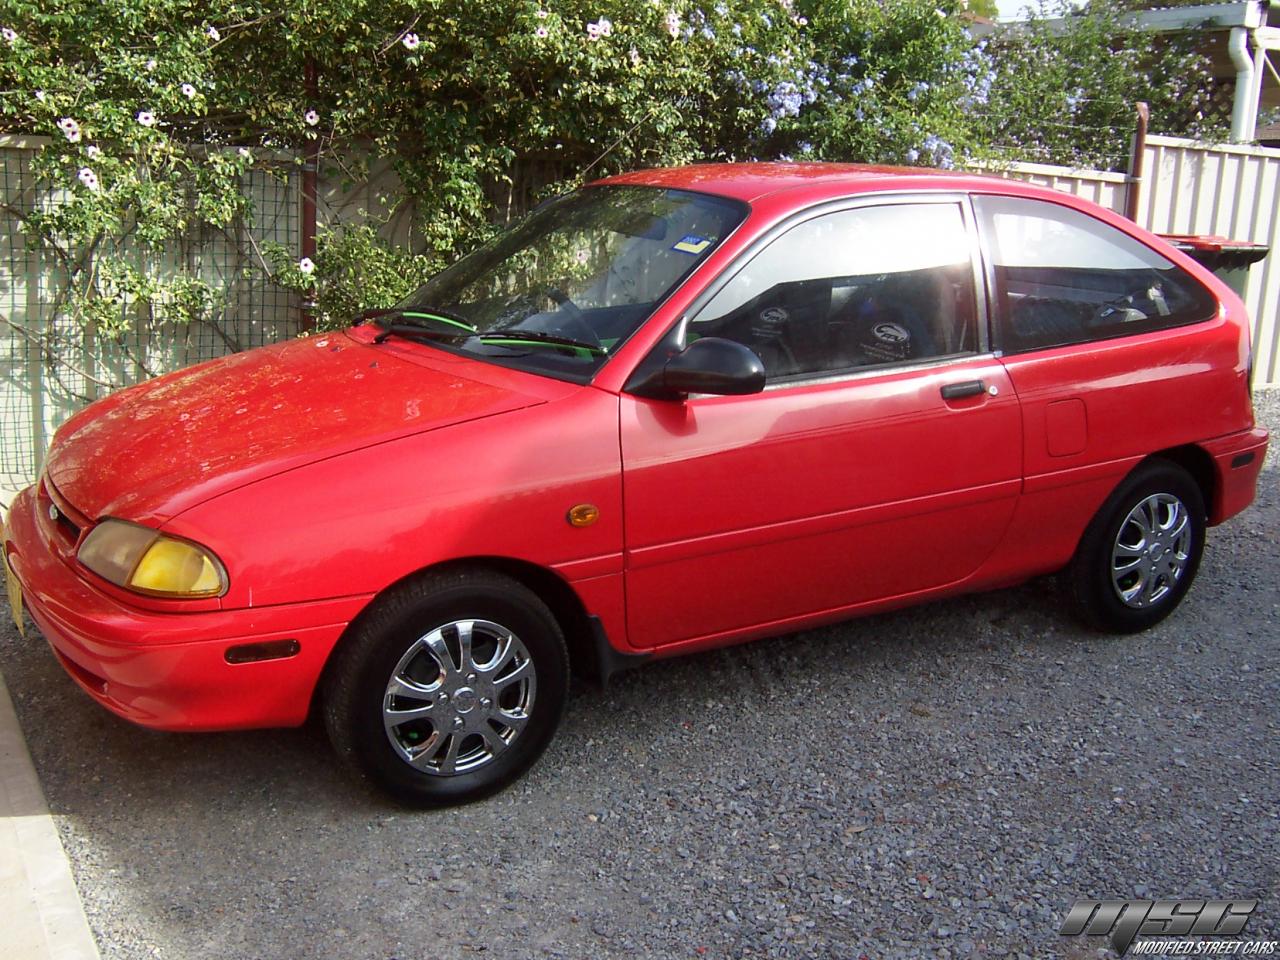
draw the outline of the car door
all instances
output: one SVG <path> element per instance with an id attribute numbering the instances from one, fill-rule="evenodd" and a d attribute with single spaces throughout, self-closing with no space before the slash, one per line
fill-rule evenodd
<path id="1" fill-rule="evenodd" d="M 1019 408 L 1003 367 L 987 349 L 970 212 L 963 198 L 949 196 L 829 206 L 802 214 L 743 255 L 695 303 L 683 325 L 684 343 L 703 335 L 738 339 L 762 357 L 768 378 L 764 392 L 747 396 L 693 396 L 678 402 L 623 394 L 621 414 L 629 638 L 639 648 L 701 643 L 785 626 L 788 622 L 890 598 L 907 598 L 964 579 L 981 565 L 1000 541 L 1019 493 L 1021 456 Z"/>

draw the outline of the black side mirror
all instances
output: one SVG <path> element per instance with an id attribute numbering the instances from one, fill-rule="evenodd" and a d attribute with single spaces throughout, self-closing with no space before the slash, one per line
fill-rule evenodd
<path id="1" fill-rule="evenodd" d="M 670 358 L 663 368 L 632 390 L 635 394 L 660 399 L 676 399 L 687 394 L 742 395 L 759 393 L 765 387 L 766 375 L 761 359 L 745 345 L 727 339 L 707 337 L 695 341 L 678 354 Z"/>

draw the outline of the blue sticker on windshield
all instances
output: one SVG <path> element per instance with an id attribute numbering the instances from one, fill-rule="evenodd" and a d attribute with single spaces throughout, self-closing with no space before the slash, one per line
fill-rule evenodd
<path id="1" fill-rule="evenodd" d="M 707 247 L 711 245 L 711 240 L 694 235 L 686 235 L 679 241 L 673 245 L 672 249 L 678 251 L 696 255 L 704 251 Z"/>

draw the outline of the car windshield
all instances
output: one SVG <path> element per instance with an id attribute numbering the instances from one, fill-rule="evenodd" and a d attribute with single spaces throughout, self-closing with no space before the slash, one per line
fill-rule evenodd
<path id="1" fill-rule="evenodd" d="M 382 323 L 394 325 L 394 334 L 412 334 L 406 327 L 421 326 L 429 343 L 495 362 L 571 379 L 588 379 L 743 218 L 747 208 L 735 201 L 687 191 L 637 186 L 602 186 L 583 189 L 537 209 L 521 223 L 434 277 L 401 302 Z"/>

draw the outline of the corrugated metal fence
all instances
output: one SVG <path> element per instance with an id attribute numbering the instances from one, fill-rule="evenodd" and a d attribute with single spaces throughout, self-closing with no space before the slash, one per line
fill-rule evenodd
<path id="1" fill-rule="evenodd" d="M 1138 223 L 1159 234 L 1209 234 L 1269 245 L 1274 252 L 1250 269 L 1244 298 L 1253 321 L 1254 387 L 1280 387 L 1280 210 L 1280 150 L 1240 145 L 1213 145 L 1177 138 L 1150 135 L 1145 149 L 1144 176 L 1139 196 Z M 1000 173 L 1085 197 L 1120 213 L 1124 210 L 1128 178 L 1122 174 L 1031 164 L 1016 164 Z"/>

